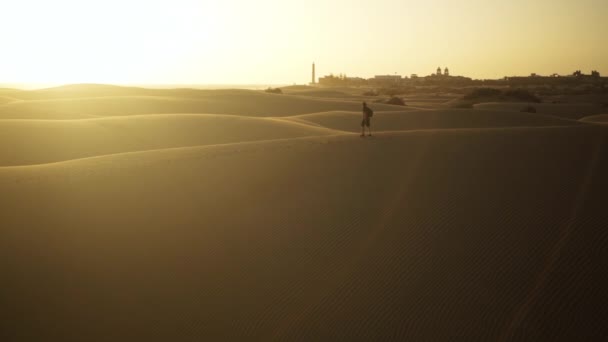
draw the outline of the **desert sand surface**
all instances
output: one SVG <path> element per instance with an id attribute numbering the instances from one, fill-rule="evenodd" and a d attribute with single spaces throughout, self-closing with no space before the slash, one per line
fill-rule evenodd
<path id="1" fill-rule="evenodd" d="M 608 211 L 606 205 L 608 162 L 608 127 L 575 119 L 579 114 L 524 113 L 504 107 L 480 106 L 468 109 L 446 109 L 444 101 L 419 101 L 427 110 L 372 103 L 374 137 L 359 138 L 360 101 L 349 96 L 339 99 L 313 95 L 268 94 L 260 91 L 152 90 L 89 85 L 33 91 L 1 90 L 0 95 L 15 99 L 0 105 L 0 267 L 2 271 L 0 333 L 1 341 L 200 341 L 247 340 L 539 341 L 605 340 L 608 336 L 608 276 Z"/>
<path id="2" fill-rule="evenodd" d="M 52 89 L 33 91 L 21 96 L 23 100 L 0 105 L 0 119 L 75 119 L 100 116 L 109 116 L 183 113 L 226 114 L 262 117 L 277 116 L 286 116 L 333 110 L 342 110 L 359 111 L 361 106 L 359 102 L 351 101 L 299 96 L 285 94 L 281 96 L 250 90 L 198 90 L 192 89 L 172 90 L 125 88 L 124 92 L 120 92 L 120 87 L 95 86 L 91 85 L 82 90 L 74 87 L 63 87 Z M 375 110 L 398 111 L 403 107 L 378 103 Z M 10 94 L 15 96 L 20 93 Z"/>
<path id="3" fill-rule="evenodd" d="M 592 123 L 604 124 L 608 124 L 608 114 L 600 114 L 598 115 L 588 116 L 581 119 L 580 120 L 580 121 Z"/>
<path id="4" fill-rule="evenodd" d="M 428 129 L 486 128 L 507 127 L 559 126 L 568 126 L 577 125 L 577 121 L 565 120 L 554 116 L 533 114 L 500 110 L 440 109 L 433 110 L 411 110 L 384 112 L 374 112 L 374 130 L 383 131 L 394 131 Z M 300 122 L 308 122 L 324 127 L 350 132 L 360 132 L 360 127 L 352 124 L 362 117 L 360 112 L 332 111 L 333 112 L 315 113 L 292 116 L 290 119 Z"/>
<path id="5" fill-rule="evenodd" d="M 564 118 L 577 120 L 584 117 L 603 113 L 607 110 L 599 105 L 592 103 L 524 103 L 526 102 L 512 103 L 482 103 L 474 105 L 478 109 L 519 111 L 528 106 L 534 107 L 539 114 L 547 114 Z"/>
<path id="6" fill-rule="evenodd" d="M 290 138 L 341 133 L 327 128 L 313 126 L 277 118 L 262 118 L 231 115 L 195 114 L 152 114 L 77 120 L 0 120 L 0 166 L 11 166 L 47 163 L 117 153 L 178 147 L 233 143 L 247 141 Z"/>

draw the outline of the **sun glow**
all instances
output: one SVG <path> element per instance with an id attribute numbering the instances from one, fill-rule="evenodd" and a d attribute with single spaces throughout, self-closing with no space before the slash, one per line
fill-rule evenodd
<path id="1" fill-rule="evenodd" d="M 221 34 L 212 30 L 218 19 L 211 14 L 219 12 L 209 7 L 211 2 L 183 1 L 168 2 L 154 1 L 77 1 L 73 0 L 47 1 L 27 1 L 11 2 L 8 12 L 3 9 L 0 26 L 12 28 L 3 30 L 4 45 L 13 48 L 13 53 L 2 55 L 2 64 L 12 66 L 3 76 L 8 79 L 12 77 L 21 82 L 45 82 L 50 83 L 97 82 L 123 83 L 138 80 L 145 82 L 164 79 L 179 70 L 182 63 L 189 64 L 188 57 L 200 52 L 201 47 L 213 45 L 214 41 L 221 40 Z"/>
<path id="2" fill-rule="evenodd" d="M 88 82 L 103 83 L 246 83 L 255 84 L 308 82 L 310 63 L 317 62 L 317 74 L 344 73 L 350 76 L 370 77 L 376 74 L 430 74 L 438 66 L 449 67 L 456 74 L 480 78 L 498 78 L 509 75 L 568 73 L 578 69 L 608 73 L 608 44 L 604 43 L 608 22 L 603 19 L 608 10 L 608 2 L 601 0 L 558 1 L 552 0 L 498 2 L 483 0 L 431 0 L 422 2 L 417 0 L 313 0 L 305 1 L 283 0 L 54 0 L 10 0 L 0 9 L 0 83 L 23 82 L 62 83 Z"/>

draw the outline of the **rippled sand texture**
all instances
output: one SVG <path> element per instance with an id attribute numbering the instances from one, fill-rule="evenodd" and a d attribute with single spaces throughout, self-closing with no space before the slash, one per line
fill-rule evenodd
<path id="1" fill-rule="evenodd" d="M 440 101 L 419 99 L 415 108 L 374 104 L 373 137 L 359 138 L 360 98 L 337 91 L 309 90 L 280 95 L 251 91 L 152 90 L 98 86 L 75 86 L 31 92 L 0 90 L 0 340 L 5 341 L 124 341 L 317 340 L 482 341 L 601 340 L 608 338 L 608 279 L 605 275 L 608 265 L 608 130 L 603 116 L 584 112 L 580 117 L 546 112 L 531 114 L 490 103 L 469 109 L 448 109 Z"/>

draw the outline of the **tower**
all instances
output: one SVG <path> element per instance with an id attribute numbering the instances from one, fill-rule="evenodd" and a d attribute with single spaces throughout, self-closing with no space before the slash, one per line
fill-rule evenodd
<path id="1" fill-rule="evenodd" d="M 312 68 L 312 84 L 314 85 L 316 83 L 315 78 L 316 80 L 315 73 L 315 64 L 313 61 Z"/>
<path id="2" fill-rule="evenodd" d="M 450 74 L 449 73 L 449 69 L 446 67 L 444 71 L 444 76 L 449 76 Z"/>
<path id="3" fill-rule="evenodd" d="M 442 71 L 441 67 L 439 67 L 438 66 L 437 71 L 436 75 L 438 76 L 441 76 L 442 75 Z"/>

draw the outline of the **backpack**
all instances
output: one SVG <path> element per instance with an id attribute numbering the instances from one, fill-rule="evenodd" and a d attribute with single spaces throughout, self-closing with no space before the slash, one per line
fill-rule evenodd
<path id="1" fill-rule="evenodd" d="M 373 110 L 371 108 L 367 107 L 366 108 L 366 113 L 368 117 L 372 117 L 373 115 Z"/>

